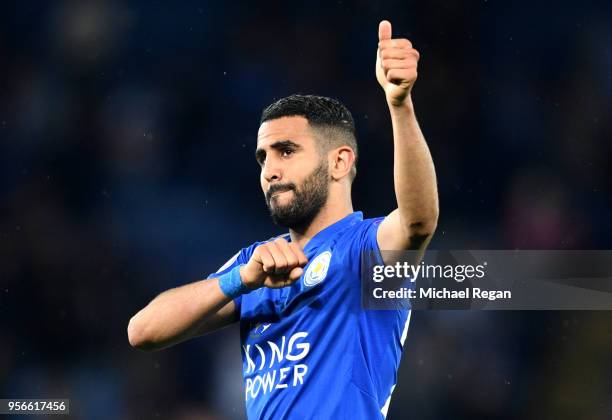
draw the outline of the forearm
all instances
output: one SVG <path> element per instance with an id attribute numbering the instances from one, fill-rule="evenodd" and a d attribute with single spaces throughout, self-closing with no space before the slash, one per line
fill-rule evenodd
<path id="1" fill-rule="evenodd" d="M 165 291 L 152 300 L 148 305 L 131 318 L 128 328 L 128 336 L 131 345 L 144 350 L 155 350 L 167 347 L 194 336 L 207 322 L 211 322 L 221 309 L 230 303 L 231 299 L 222 292 L 216 279 L 200 281 Z"/>
<path id="2" fill-rule="evenodd" d="M 389 105 L 393 129 L 394 147 L 394 184 L 401 226 L 411 235 L 418 236 L 430 235 L 435 230 L 438 216 L 438 199 L 435 169 L 429 149 L 417 121 L 412 100 L 408 97 L 401 106 Z"/>

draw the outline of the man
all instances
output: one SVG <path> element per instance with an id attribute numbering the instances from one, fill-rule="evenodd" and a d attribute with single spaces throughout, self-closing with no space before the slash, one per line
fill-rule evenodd
<path id="1" fill-rule="evenodd" d="M 360 255 L 383 250 L 425 250 L 437 224 L 438 204 L 434 166 L 428 149 L 415 117 L 410 92 L 417 77 L 417 63 L 419 55 L 407 39 L 391 39 L 391 24 L 384 20 L 379 27 L 379 40 L 376 64 L 376 76 L 385 93 L 392 120 L 394 141 L 394 178 L 397 208 L 384 218 L 362 220 L 361 212 L 352 212 L 351 185 L 356 173 L 357 146 L 351 114 L 342 104 L 330 98 L 295 95 L 281 99 L 264 110 L 258 135 L 256 157 L 261 167 L 261 185 L 273 220 L 290 231 L 286 235 L 245 248 L 207 279 L 164 292 L 131 319 L 128 329 L 130 343 L 135 347 L 150 350 L 160 349 L 210 332 L 236 321 L 240 321 L 246 406 L 249 418 L 381 418 L 385 416 L 394 386 L 410 315 L 409 310 L 373 311 L 362 310 L 360 303 Z"/>

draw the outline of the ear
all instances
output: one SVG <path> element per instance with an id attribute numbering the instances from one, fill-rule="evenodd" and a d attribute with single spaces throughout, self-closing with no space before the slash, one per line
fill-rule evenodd
<path id="1" fill-rule="evenodd" d="M 341 147 L 334 149 L 329 153 L 330 163 L 330 175 L 334 181 L 337 181 L 348 175 L 355 162 L 355 152 L 348 146 L 341 146 Z"/>

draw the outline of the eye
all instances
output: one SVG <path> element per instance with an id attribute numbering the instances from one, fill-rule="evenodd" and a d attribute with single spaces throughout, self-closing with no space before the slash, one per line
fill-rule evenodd
<path id="1" fill-rule="evenodd" d="M 258 153 L 256 156 L 256 160 L 259 165 L 262 166 L 265 164 L 266 156 L 264 153 Z"/>
<path id="2" fill-rule="evenodd" d="M 295 152 L 291 149 L 284 149 L 283 151 L 282 149 L 281 155 L 282 157 L 286 157 L 289 156 Z"/>

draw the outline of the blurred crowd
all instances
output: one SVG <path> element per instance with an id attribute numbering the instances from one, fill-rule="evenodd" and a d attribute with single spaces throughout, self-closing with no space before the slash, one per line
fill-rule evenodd
<path id="1" fill-rule="evenodd" d="M 378 22 L 385 17 L 393 23 L 394 37 L 408 37 L 420 53 L 419 78 L 413 92 L 417 114 L 436 164 L 442 216 L 431 249 L 612 249 L 612 165 L 608 164 L 612 153 L 612 6 L 608 3 L 341 1 L 281 2 L 165 2 L 84 0 L 53 2 L 22 1 L 4 5 L 0 23 L 0 398 L 71 398 L 72 418 L 97 419 L 120 418 L 231 419 L 244 417 L 239 337 L 235 327 L 153 354 L 130 349 L 125 331 L 130 316 L 163 290 L 206 277 L 242 247 L 281 232 L 270 222 L 260 188 L 254 148 L 261 108 L 290 93 L 313 93 L 339 98 L 354 114 L 360 146 L 359 169 L 353 196 L 354 206 L 368 217 L 382 216 L 394 208 L 391 125 L 383 94 L 374 77 Z M 612 418 L 611 315 L 605 312 L 431 312 L 414 313 L 388 419 Z"/>

